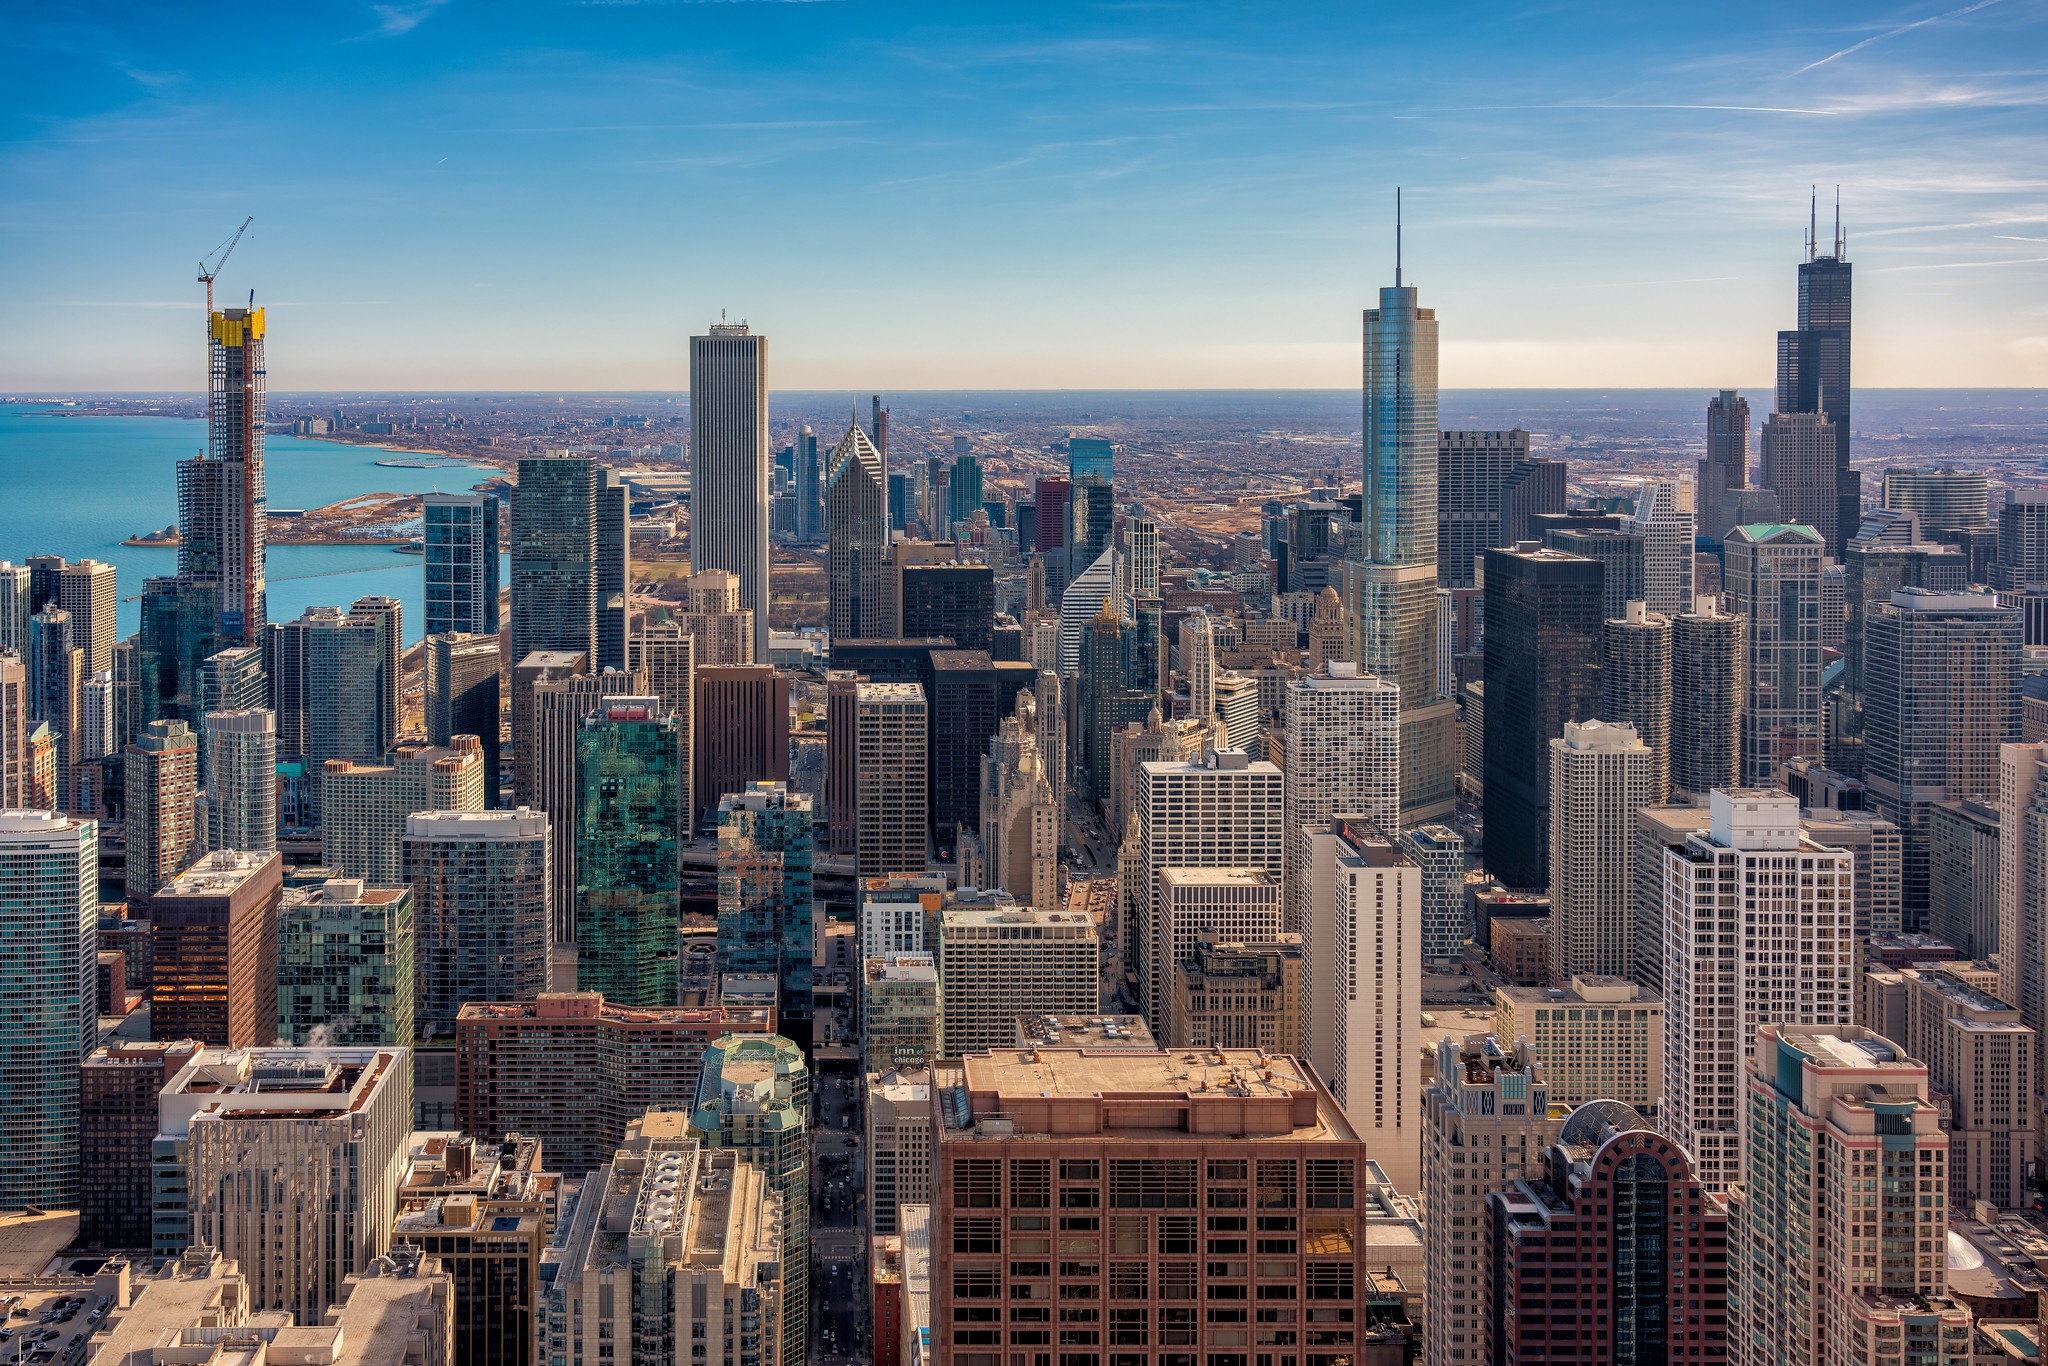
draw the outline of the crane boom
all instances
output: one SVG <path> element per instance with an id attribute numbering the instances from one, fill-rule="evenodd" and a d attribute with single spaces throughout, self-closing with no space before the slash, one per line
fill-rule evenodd
<path id="1" fill-rule="evenodd" d="M 206 307 L 209 318 L 213 310 L 213 286 L 215 278 L 247 229 L 254 220 L 251 214 L 218 251 L 218 255 L 210 269 L 203 257 L 199 264 L 198 281 L 204 283 L 207 289 Z"/>

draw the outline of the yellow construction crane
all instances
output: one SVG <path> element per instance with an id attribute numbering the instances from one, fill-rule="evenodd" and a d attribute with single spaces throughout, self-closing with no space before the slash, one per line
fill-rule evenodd
<path id="1" fill-rule="evenodd" d="M 249 225 L 253 222 L 253 215 L 245 218 L 244 222 L 217 252 L 217 258 L 210 269 L 203 258 L 199 264 L 198 281 L 204 283 L 207 291 L 206 306 L 209 319 L 213 310 L 213 285 L 216 277 Z"/>

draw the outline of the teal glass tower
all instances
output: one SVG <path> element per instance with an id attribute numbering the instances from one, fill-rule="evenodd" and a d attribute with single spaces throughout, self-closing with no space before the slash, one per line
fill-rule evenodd
<path id="1" fill-rule="evenodd" d="M 8 947 L 0 956 L 0 1153 L 0 1215 L 28 1209 L 78 1209 L 80 1181 L 81 1065 L 97 1042 L 98 863 L 96 823 L 54 811 L 0 810 L 0 941 Z"/>
<path id="2" fill-rule="evenodd" d="M 811 1145 L 808 1130 L 810 1082 L 803 1052 L 790 1039 L 776 1035 L 724 1034 L 705 1049 L 690 1127 L 705 1148 L 732 1149 L 758 1170 L 781 1201 L 782 1239 L 785 1250 L 781 1361 L 789 1364 L 807 1360 L 810 1181 Z"/>
<path id="3" fill-rule="evenodd" d="M 813 1015 L 813 806 L 810 799 L 778 782 L 756 782 L 739 793 L 726 794 L 717 807 L 718 955 L 720 973 L 770 974 L 779 985 L 778 1021 L 791 1036 L 807 1043 Z"/>
<path id="4" fill-rule="evenodd" d="M 425 593 L 425 634 L 454 633 L 495 636 L 499 628 L 499 501 L 494 495 L 477 493 L 452 494 L 432 493 L 422 498 L 422 534 Z"/>
<path id="5" fill-rule="evenodd" d="M 1341 566 L 1339 591 L 1350 619 L 1352 657 L 1368 672 L 1401 688 L 1401 826 L 1405 828 L 1446 817 L 1455 809 L 1456 701 L 1439 695 L 1437 675 L 1437 571 L 1439 422 L 1438 399 L 1438 330 L 1434 310 L 1419 307 L 1417 288 L 1404 284 L 1399 259 L 1398 221 L 1396 283 L 1379 291 L 1379 307 L 1364 312 L 1362 500 L 1357 552 Z"/>
<path id="6" fill-rule="evenodd" d="M 576 926 L 579 988 L 603 993 L 612 1004 L 645 1008 L 675 1004 L 679 878 L 679 832 L 682 820 L 681 747 L 677 720 L 661 713 L 660 699 L 652 697 L 614 697 L 587 718 L 576 740 Z"/>

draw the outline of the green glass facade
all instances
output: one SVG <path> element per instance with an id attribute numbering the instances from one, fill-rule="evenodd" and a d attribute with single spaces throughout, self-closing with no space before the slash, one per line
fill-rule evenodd
<path id="1" fill-rule="evenodd" d="M 411 1045 L 414 1035 L 415 995 L 415 936 L 413 895 L 409 888 L 364 888 L 360 882 L 336 880 L 304 899 L 281 907 L 279 920 L 278 1037 L 294 1046 Z"/>
<path id="2" fill-rule="evenodd" d="M 791 1251 L 784 1264 L 782 1361 L 792 1363 L 807 1360 L 809 1232 L 811 1146 L 808 1132 L 810 1083 L 804 1055 L 795 1043 L 779 1035 L 726 1035 L 715 1040 L 706 1048 L 691 1124 L 696 1137 L 708 1148 L 732 1149 L 758 1170 L 782 1202 L 783 1246 Z"/>
<path id="3" fill-rule="evenodd" d="M 660 699 L 649 697 L 613 698 L 584 721 L 576 746 L 576 929 L 579 988 L 603 993 L 610 1003 L 632 1007 L 661 1007 L 675 1004 L 679 894 L 678 834 L 682 817 L 680 732 L 675 717 L 661 715 Z"/>
<path id="4" fill-rule="evenodd" d="M 810 799 L 775 782 L 754 782 L 743 793 L 726 794 L 718 808 L 718 958 L 721 973 L 773 974 L 779 985 L 778 1017 L 808 1031 L 813 1012 L 813 810 Z"/>

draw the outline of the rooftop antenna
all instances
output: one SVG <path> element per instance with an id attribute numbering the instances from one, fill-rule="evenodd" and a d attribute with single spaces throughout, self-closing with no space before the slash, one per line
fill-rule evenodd
<path id="1" fill-rule="evenodd" d="M 1400 288 L 1402 284 L 1402 209 L 1401 202 L 1402 190 L 1397 185 L 1396 258 L 1396 287 Z"/>
<path id="2" fill-rule="evenodd" d="M 1835 190 L 1835 256 L 1837 260 L 1843 259 L 1845 254 L 1840 211 L 1840 193 L 1838 184 Z"/>
<path id="3" fill-rule="evenodd" d="M 1810 187 L 1810 214 L 1809 233 L 1807 241 L 1807 258 L 1809 262 L 1813 261 L 1817 253 L 1817 187 Z"/>

